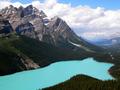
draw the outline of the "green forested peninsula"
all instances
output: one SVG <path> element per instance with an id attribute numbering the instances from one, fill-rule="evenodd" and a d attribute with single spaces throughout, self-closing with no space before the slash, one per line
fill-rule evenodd
<path id="1" fill-rule="evenodd" d="M 120 79 L 112 80 L 104 81 L 93 78 L 88 76 L 82 75 L 78 75 L 74 77 L 67 81 L 62 83 L 55 86 L 44 89 L 42 90 L 120 90 Z"/>

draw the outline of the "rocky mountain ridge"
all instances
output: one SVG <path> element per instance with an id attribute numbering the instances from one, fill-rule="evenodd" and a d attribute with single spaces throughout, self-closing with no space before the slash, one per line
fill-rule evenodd
<path id="1" fill-rule="evenodd" d="M 39 40 L 47 43 L 50 44 L 54 45 L 58 47 L 67 48 L 76 50 L 81 47 L 79 47 L 75 45 L 76 44 L 80 44 L 87 47 L 84 48 L 91 49 L 93 50 L 93 51 L 97 49 L 98 50 L 98 47 L 89 43 L 76 35 L 67 24 L 65 21 L 60 18 L 56 16 L 51 19 L 47 19 L 47 15 L 42 11 L 40 11 L 31 5 L 28 6 L 24 8 L 21 6 L 18 8 L 15 7 L 11 5 L 9 7 L 5 7 L 7 8 L 1 10 L 1 12 L 0 12 L 3 17 L 9 21 L 12 26 L 14 31 L 16 31 L 18 34 L 27 36 L 32 38 L 39 39 Z M 99 49 L 100 52 L 102 50 L 100 49 Z M 69 42 L 74 42 L 72 43 Z M 88 50 L 90 51 L 92 50 Z M 87 48 L 88 47 L 90 48 Z"/>

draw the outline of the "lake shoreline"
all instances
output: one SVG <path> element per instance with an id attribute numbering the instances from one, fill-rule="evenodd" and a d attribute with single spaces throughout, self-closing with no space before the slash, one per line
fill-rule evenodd
<path id="1" fill-rule="evenodd" d="M 87 59 L 79 61 L 80 60 L 68 61 L 64 61 L 58 62 L 51 64 L 48 66 L 40 69 L 25 71 L 9 75 L 3 76 L 0 77 L 0 85 L 4 87 L 0 87 L 1 90 L 9 90 L 10 87 L 13 87 L 10 89 L 15 90 L 35 90 L 35 88 L 40 88 L 40 86 L 42 90 L 42 88 L 46 88 L 52 86 L 53 86 L 62 82 L 64 82 L 68 80 L 74 76 L 81 74 L 88 75 L 88 76 L 96 78 L 100 80 L 111 80 L 114 78 L 108 73 L 108 69 L 114 64 L 102 63 L 96 61 L 92 58 L 87 58 Z M 29 88 L 26 84 L 26 83 L 29 84 Z M 22 81 L 20 80 L 24 80 L 24 82 Z M 16 87 L 12 86 L 15 85 Z M 6 85 L 6 87 L 3 86 Z"/>

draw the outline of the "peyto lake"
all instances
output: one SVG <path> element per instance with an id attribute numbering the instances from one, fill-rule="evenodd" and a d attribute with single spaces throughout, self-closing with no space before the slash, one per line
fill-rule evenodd
<path id="1" fill-rule="evenodd" d="M 2 76 L 0 78 L 0 90 L 36 90 L 44 88 L 55 85 L 57 84 L 65 81 L 76 75 L 81 74 L 82 74 L 97 78 L 98 79 L 105 80 L 109 80 L 113 79 L 111 75 L 109 75 L 108 70 L 113 64 L 97 62 L 91 58 L 89 58 L 81 61 L 77 60 L 71 61 L 65 61 L 54 63 L 44 68 L 33 70 L 21 72 L 10 75 Z"/>

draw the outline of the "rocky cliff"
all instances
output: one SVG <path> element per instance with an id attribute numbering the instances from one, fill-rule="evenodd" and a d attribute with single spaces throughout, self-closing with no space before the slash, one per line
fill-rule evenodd
<path id="1" fill-rule="evenodd" d="M 8 34 L 12 32 L 12 30 L 13 30 L 11 25 L 10 25 L 9 21 L 4 19 L 1 14 L 0 17 L 0 36 L 3 36 Z"/>

